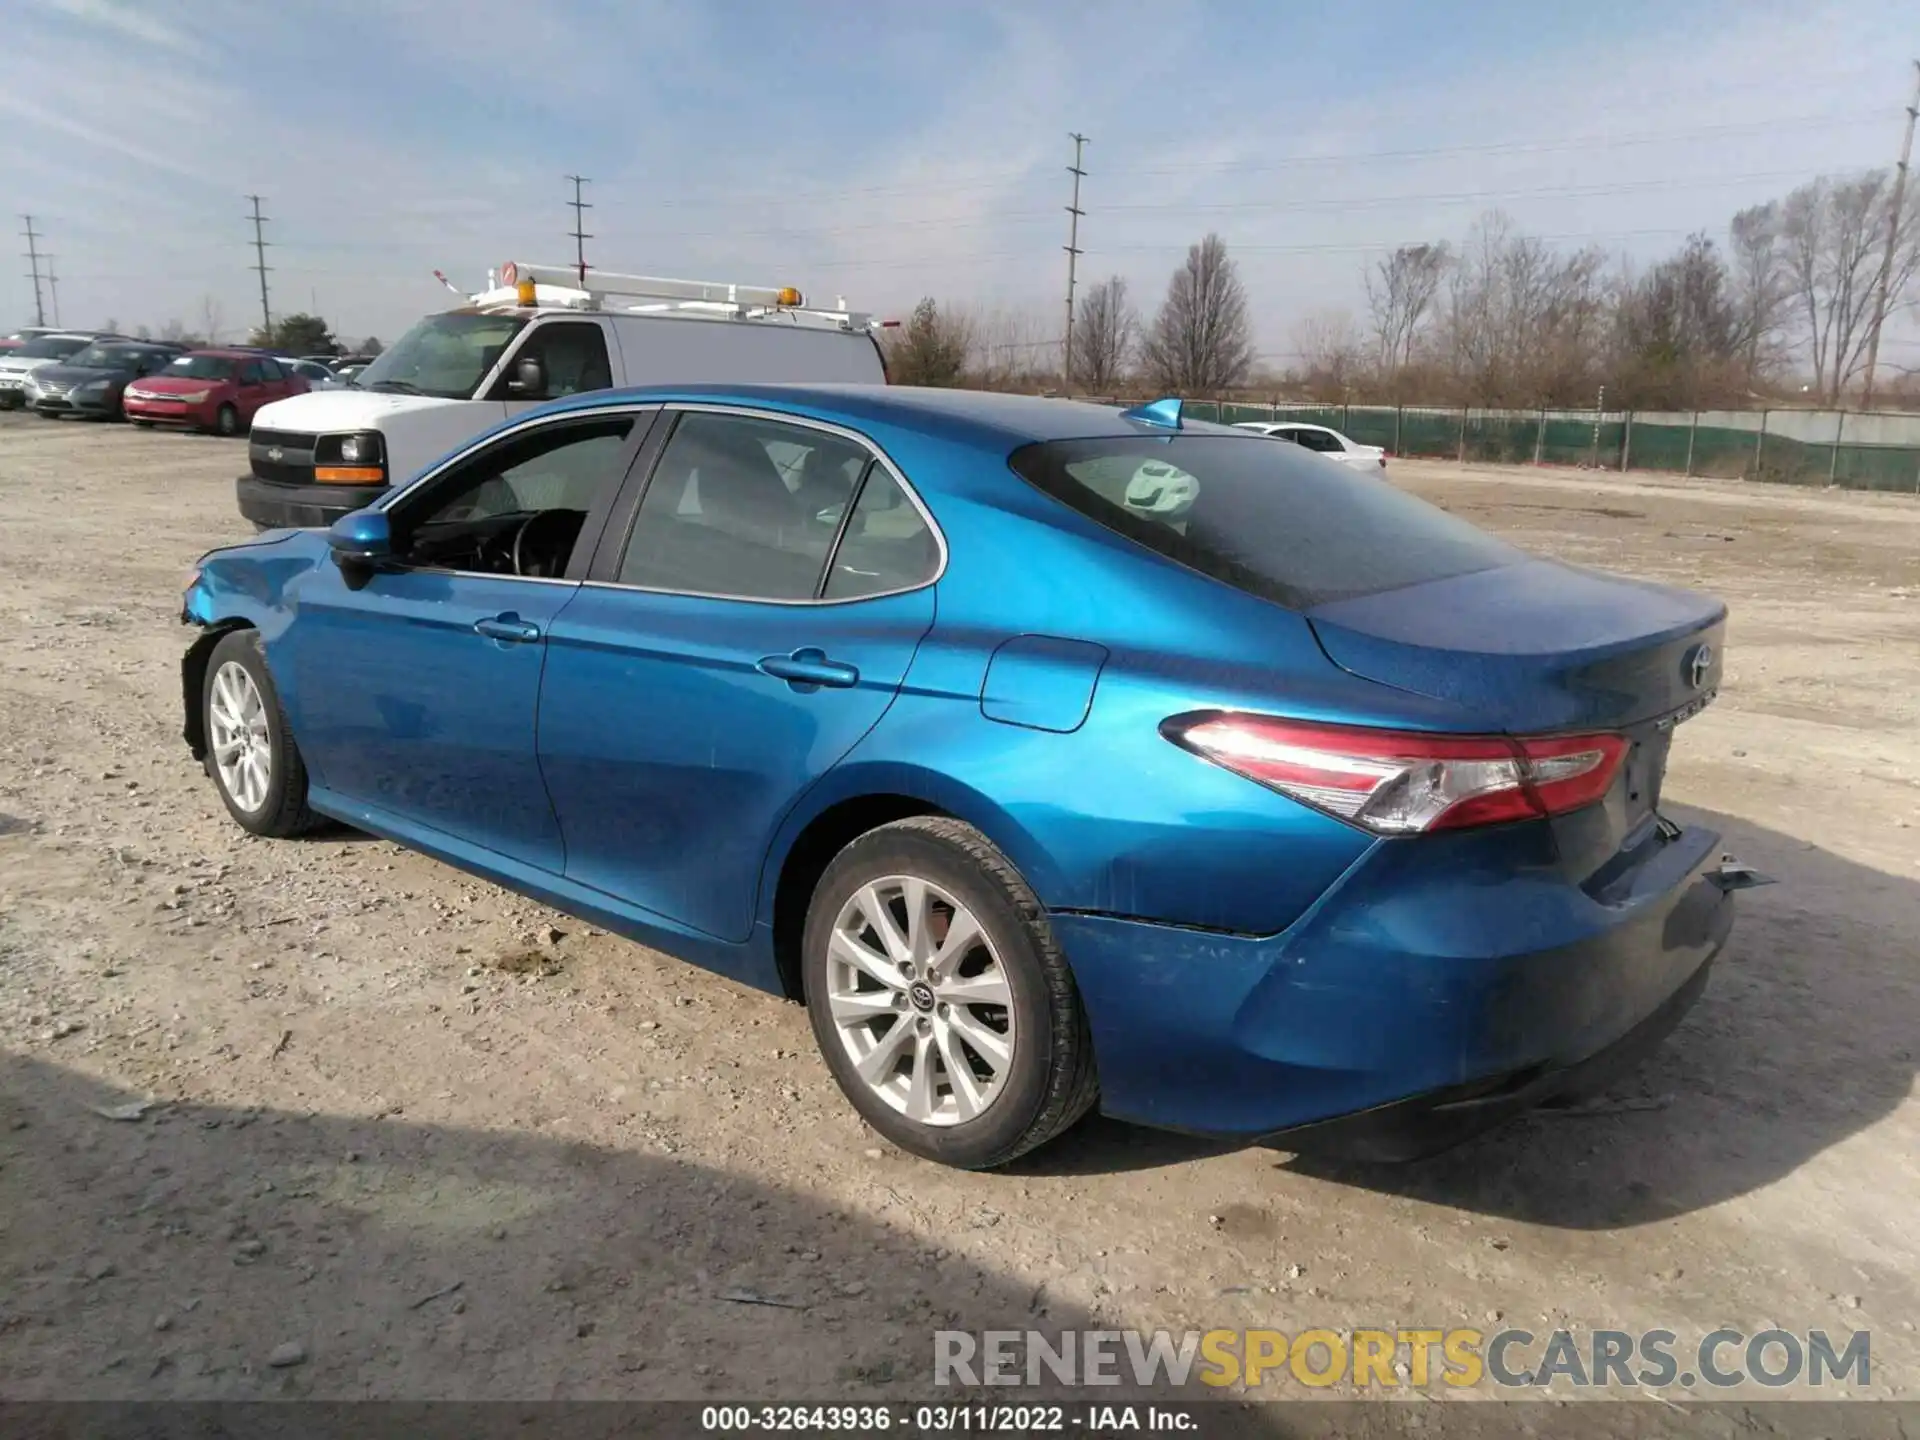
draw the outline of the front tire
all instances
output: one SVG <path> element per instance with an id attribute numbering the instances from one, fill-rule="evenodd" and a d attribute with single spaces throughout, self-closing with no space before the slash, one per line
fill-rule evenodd
<path id="1" fill-rule="evenodd" d="M 319 819 L 307 806 L 308 777 L 266 664 L 257 630 L 235 630 L 217 643 L 209 657 L 202 689 L 202 722 L 206 745 L 205 766 L 230 814 L 242 827 L 257 836 L 287 838 L 314 828 Z"/>
<path id="2" fill-rule="evenodd" d="M 222 404 L 217 411 L 215 419 L 215 430 L 218 435 L 229 438 L 238 435 L 240 428 L 240 421 L 237 409 L 231 404 Z"/>
<path id="3" fill-rule="evenodd" d="M 1006 858 L 974 828 L 945 817 L 917 817 L 881 827 L 855 840 L 826 868 L 810 904 L 803 942 L 803 981 L 815 1039 L 837 1083 L 868 1124 L 898 1147 L 926 1158 L 964 1169 L 993 1169 L 1045 1143 L 1078 1121 L 1098 1098 L 1091 1037 L 1077 988 L 1036 896 Z"/>

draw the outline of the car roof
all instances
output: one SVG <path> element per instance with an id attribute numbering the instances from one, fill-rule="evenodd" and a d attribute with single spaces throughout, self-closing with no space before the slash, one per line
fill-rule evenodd
<path id="1" fill-rule="evenodd" d="M 184 352 L 183 356 L 208 356 L 220 358 L 235 359 L 258 358 L 263 352 L 242 347 L 203 347 Z"/>
<path id="2" fill-rule="evenodd" d="M 743 385 L 703 384 L 671 387 L 655 386 L 597 392 L 549 408 L 555 411 L 623 401 L 726 403 L 791 410 L 815 418 L 935 430 L 950 438 L 986 448 L 1013 449 L 1025 444 L 1054 440 L 1170 434 L 1165 428 L 1126 419 L 1119 408 L 1063 399 L 966 390 L 885 385 Z M 1222 435 L 1244 434 L 1231 427 L 1187 420 L 1182 429 Z"/>

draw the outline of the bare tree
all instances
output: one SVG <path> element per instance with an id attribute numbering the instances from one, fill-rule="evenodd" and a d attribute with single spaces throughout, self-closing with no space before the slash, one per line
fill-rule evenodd
<path id="1" fill-rule="evenodd" d="M 1080 304 L 1077 320 L 1073 379 L 1098 395 L 1110 392 L 1127 371 L 1138 336 L 1138 317 L 1128 299 L 1126 280 L 1115 275 L 1091 287 Z"/>
<path id="2" fill-rule="evenodd" d="M 1605 253 L 1591 248 L 1562 256 L 1539 238 L 1521 234 L 1504 214 L 1492 211 L 1475 223 L 1452 271 L 1436 343 L 1437 357 L 1461 396 L 1485 404 L 1592 403 L 1607 307 Z"/>
<path id="3" fill-rule="evenodd" d="M 1740 347 L 1743 359 L 1743 388 L 1750 393 L 1765 371 L 1776 362 L 1789 299 L 1780 227 L 1780 206 L 1773 201 L 1736 212 L 1729 226 L 1732 294 L 1738 317 Z"/>
<path id="4" fill-rule="evenodd" d="M 1614 393 L 1619 402 L 1632 407 L 1694 409 L 1740 386 L 1738 376 L 1745 339 L 1740 302 L 1727 267 L 1712 239 L 1695 233 L 1678 253 L 1656 264 L 1641 278 L 1623 281 L 1614 304 L 1616 355 L 1611 369 L 1616 381 Z"/>
<path id="5" fill-rule="evenodd" d="M 201 323 L 200 328 L 207 344 L 212 345 L 219 343 L 224 321 L 223 309 L 217 299 L 211 294 L 204 294 L 201 304 Z"/>
<path id="6" fill-rule="evenodd" d="M 1451 256 L 1445 242 L 1399 247 L 1364 276 L 1375 349 L 1375 363 L 1382 372 L 1391 372 L 1410 364 L 1419 332 L 1434 303 Z"/>
<path id="7" fill-rule="evenodd" d="M 954 311 L 941 311 L 932 297 L 921 299 L 905 326 L 893 333 L 887 356 L 889 377 L 898 384 L 954 387 L 962 382 L 973 346 L 972 328 L 966 317 Z"/>
<path id="8" fill-rule="evenodd" d="M 1352 315 L 1345 311 L 1323 311 L 1307 317 L 1294 330 L 1294 343 L 1301 365 L 1303 382 L 1315 393 L 1331 397 L 1342 394 L 1362 375 L 1366 365 L 1366 345 Z"/>
<path id="9" fill-rule="evenodd" d="M 1169 391 L 1188 394 L 1205 394 L 1229 388 L 1241 380 L 1251 368 L 1254 351 L 1245 293 L 1224 241 L 1212 233 L 1190 248 L 1184 265 L 1172 275 L 1164 302 L 1142 344 L 1143 361 L 1155 384 Z"/>
<path id="10" fill-rule="evenodd" d="M 1846 386 L 1863 367 L 1877 299 L 1877 278 L 1892 197 L 1889 172 L 1875 171 L 1850 179 L 1819 178 L 1791 192 L 1780 205 L 1779 227 L 1785 277 L 1795 329 L 1822 397 L 1837 404 Z M 1920 192 L 1914 192 L 1897 226 L 1889 296 L 1902 294 L 1920 265 Z"/>
<path id="11" fill-rule="evenodd" d="M 969 382 L 988 389 L 1039 390 L 1054 384 L 1061 345 L 1057 323 L 1030 310 L 992 310 L 977 314 L 965 313 L 949 308 L 940 312 L 947 323 L 965 330 L 969 343 Z"/>

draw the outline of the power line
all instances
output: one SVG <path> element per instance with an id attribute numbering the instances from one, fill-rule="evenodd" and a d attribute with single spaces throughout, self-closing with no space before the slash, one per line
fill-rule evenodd
<path id="1" fill-rule="evenodd" d="M 267 276 L 270 268 L 265 265 L 264 252 L 268 242 L 264 241 L 262 227 L 269 217 L 264 217 L 260 212 L 261 196 L 249 195 L 253 210 L 251 216 L 254 232 L 254 243 L 256 251 L 256 264 L 253 268 L 258 273 L 263 319 L 262 332 L 265 342 L 272 343 L 272 325 Z"/>
<path id="2" fill-rule="evenodd" d="M 1070 232 L 1066 250 L 1067 256 L 1066 317 L 1063 352 L 1063 383 L 1071 387 L 1073 348 L 1074 302 L 1078 256 L 1082 253 L 1077 242 L 1078 224 L 1084 213 L 1079 206 L 1080 184 L 1086 173 L 1082 166 L 1082 155 L 1089 138 L 1074 131 L 1069 137 L 1074 141 L 1074 163 L 1068 168 L 1072 177 L 1072 199 L 1066 210 L 1070 217 Z"/>
<path id="3" fill-rule="evenodd" d="M 572 182 L 574 189 L 574 197 L 570 204 L 574 211 L 575 223 L 571 236 L 576 239 L 577 276 L 580 287 L 585 288 L 588 267 L 584 257 L 584 240 L 594 236 L 584 231 L 583 213 L 586 208 L 593 208 L 590 202 L 582 200 L 582 187 L 589 182 L 587 178 L 577 175 L 569 175 L 564 177 Z"/>
<path id="4" fill-rule="evenodd" d="M 1915 60 L 1915 96 L 1905 112 L 1907 116 L 1901 153 L 1895 170 L 1888 211 L 1887 235 L 1877 282 L 1877 292 L 1863 380 L 1863 408 L 1871 408 L 1882 330 L 1889 307 L 1892 269 L 1899 235 L 1906 182 L 1908 177 L 1916 120 L 1920 118 L 1920 60 Z"/>
<path id="5" fill-rule="evenodd" d="M 23 233 L 29 245 L 27 256 L 30 260 L 35 303 L 36 325 L 44 326 L 46 322 L 41 290 L 40 255 L 37 248 L 40 237 L 35 231 L 33 217 L 29 214 L 22 217 L 26 227 Z"/>
<path id="6" fill-rule="evenodd" d="M 1123 168 L 1102 172 L 1109 178 L 1180 176 L 1241 171 L 1255 173 L 1365 161 L 1434 158 L 1458 155 L 1547 154 L 1591 149 L 1603 150 L 1677 141 L 1860 126 L 1885 120 L 1885 108 L 1773 118 L 1767 120 L 1627 133 L 1591 134 L 1544 142 L 1497 142 L 1378 151 L 1338 151 L 1268 160 L 1185 164 L 1180 166 Z M 647 200 L 648 210 L 726 206 L 761 206 L 780 203 L 827 203 L 882 196 L 906 197 L 947 196 L 969 191 L 1003 188 L 1007 183 L 1035 177 L 1029 169 L 988 172 L 973 180 L 921 185 L 884 185 L 832 191 L 741 193 Z"/>

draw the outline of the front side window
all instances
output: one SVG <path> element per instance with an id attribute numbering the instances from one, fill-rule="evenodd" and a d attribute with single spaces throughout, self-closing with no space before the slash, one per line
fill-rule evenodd
<path id="1" fill-rule="evenodd" d="M 1307 449 L 1324 453 L 1336 453 L 1343 452 L 1345 448 L 1338 437 L 1329 431 L 1310 429 L 1301 429 L 1293 432 L 1293 437 L 1297 444 Z"/>
<path id="2" fill-rule="evenodd" d="M 611 497 L 624 477 L 626 448 L 635 420 L 631 414 L 606 419 L 549 424 L 521 433 L 486 450 L 396 503 L 394 526 L 400 548 L 411 564 L 468 571 L 552 577 L 561 574 L 590 513 Z"/>
<path id="3" fill-rule="evenodd" d="M 617 577 L 620 583 L 683 593 L 782 601 L 816 599 L 828 559 L 859 480 L 873 460 L 864 446 L 831 433 L 771 420 L 692 412 L 680 418 L 644 494 Z"/>
<path id="4" fill-rule="evenodd" d="M 262 384 L 263 372 L 261 363 L 257 360 L 247 360 L 240 365 L 238 377 L 241 384 L 248 386 Z"/>
<path id="5" fill-rule="evenodd" d="M 1306 460 L 1288 447 L 1226 433 L 1162 437 L 1135 436 L 1032 444 L 1013 453 L 1008 462 L 1020 477 L 1095 522 L 1163 556 L 1244 591 L 1298 609 L 1516 563 L 1523 554 L 1477 528 L 1370 475 Z"/>
<path id="6" fill-rule="evenodd" d="M 575 321 L 545 323 L 529 334 L 504 375 L 499 379 L 491 398 L 503 400 L 557 398 L 611 387 L 613 382 L 604 332 L 597 323 Z M 518 379 L 515 371 L 519 361 L 530 357 L 540 359 L 545 375 L 545 389 L 537 395 L 510 386 Z"/>
<path id="7" fill-rule="evenodd" d="M 424 318 L 373 361 L 355 379 L 359 388 L 458 399 L 469 398 L 527 322 L 523 316 L 454 312 Z"/>

